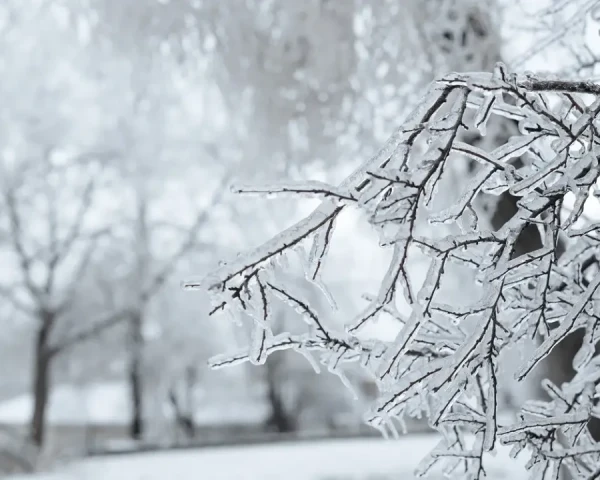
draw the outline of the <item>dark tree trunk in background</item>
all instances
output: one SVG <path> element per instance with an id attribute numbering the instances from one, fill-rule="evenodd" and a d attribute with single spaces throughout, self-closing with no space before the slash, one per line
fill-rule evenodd
<path id="1" fill-rule="evenodd" d="M 177 433 L 182 433 L 186 439 L 190 440 L 194 438 L 196 434 L 196 428 L 194 420 L 194 415 L 196 410 L 195 393 L 198 377 L 198 373 L 195 366 L 188 366 L 185 370 L 183 381 L 183 394 L 178 397 L 177 390 L 174 384 L 169 390 L 168 398 L 174 410 Z"/>
<path id="2" fill-rule="evenodd" d="M 130 359 L 128 375 L 132 416 L 130 428 L 130 435 L 132 439 L 139 440 L 143 437 L 144 429 L 143 404 L 143 388 L 142 359 L 144 342 L 142 328 L 142 316 L 141 312 L 136 312 L 131 316 L 130 323 L 130 340 L 129 347 Z"/>
<path id="3" fill-rule="evenodd" d="M 174 410 L 176 424 L 178 431 L 182 433 L 188 439 L 193 439 L 195 436 L 195 426 L 193 418 L 193 408 L 186 412 L 177 398 L 176 391 L 170 388 L 168 396 L 170 402 Z"/>
<path id="4" fill-rule="evenodd" d="M 49 338 L 51 326 L 54 319 L 52 315 L 45 313 L 42 317 L 42 326 L 38 332 L 36 339 L 35 348 L 34 372 L 32 390 L 34 403 L 29 435 L 32 442 L 36 447 L 42 447 L 45 439 L 46 415 L 50 389 L 51 357 L 49 351 Z"/>
<path id="5" fill-rule="evenodd" d="M 289 412 L 282 397 L 281 380 L 278 370 L 279 364 L 283 359 L 277 354 L 270 356 L 263 367 L 266 375 L 267 391 L 267 399 L 271 408 L 271 414 L 267 421 L 267 428 L 275 430 L 280 433 L 289 433 L 297 430 L 297 424 L 296 420 Z"/>

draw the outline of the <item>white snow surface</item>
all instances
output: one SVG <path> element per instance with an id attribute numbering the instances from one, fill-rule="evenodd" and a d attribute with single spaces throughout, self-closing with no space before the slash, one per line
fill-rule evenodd
<path id="1" fill-rule="evenodd" d="M 44 474 L 33 477 L 13 476 L 9 480 L 171 480 L 353 480 L 388 480 L 397 479 L 408 480 L 414 477 L 412 473 L 420 460 L 436 445 L 438 437 L 434 435 L 411 435 L 396 441 L 387 441 L 380 439 L 354 439 L 305 443 L 202 449 L 126 455 L 90 459 L 73 464 L 51 474 Z M 494 457 L 489 457 L 485 465 L 490 480 L 508 479 L 517 480 L 526 478 L 523 459 L 510 460 L 506 450 L 502 450 Z M 432 478 L 443 478 L 439 475 Z"/>

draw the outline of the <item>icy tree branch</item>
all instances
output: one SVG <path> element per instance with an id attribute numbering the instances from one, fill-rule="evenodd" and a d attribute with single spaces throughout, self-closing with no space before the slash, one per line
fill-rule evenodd
<path id="1" fill-rule="evenodd" d="M 441 433 L 444 441 L 422 462 L 419 472 L 425 474 L 438 463 L 458 478 L 481 478 L 485 473 L 485 457 L 501 443 L 513 446 L 515 454 L 525 450 L 532 457 L 527 466 L 533 479 L 551 478 L 566 468 L 577 478 L 594 478 L 600 458 L 600 448 L 587 429 L 588 420 L 597 415 L 595 385 L 600 379 L 600 363 L 594 355 L 600 329 L 599 295 L 600 277 L 590 275 L 588 269 L 600 243 L 597 227 L 585 224 L 584 208 L 595 199 L 599 174 L 600 86 L 587 82 L 569 82 L 512 74 L 500 63 L 492 73 L 451 74 L 433 83 L 425 97 L 379 152 L 336 187 L 311 182 L 242 190 L 269 194 L 282 193 L 312 194 L 327 198 L 310 215 L 256 249 L 224 265 L 199 282 L 189 282 L 186 287 L 209 289 L 216 303 L 212 313 L 226 311 L 253 323 L 249 349 L 213 359 L 212 366 L 221 367 L 247 361 L 260 364 L 274 351 L 290 348 L 306 356 L 317 368 L 313 356 L 347 383 L 343 365 L 357 361 L 377 381 L 381 394 L 366 419 L 386 435 L 396 435 L 405 418 L 427 416 L 430 425 Z M 335 247 L 335 221 L 350 203 L 361 210 L 380 237 L 380 246 L 391 250 L 389 265 L 375 295 L 367 297 L 367 306 L 340 332 L 328 314 L 312 308 L 284 273 L 301 263 L 307 281 L 322 290 L 320 275 L 330 249 Z M 551 400 L 527 402 L 514 425 L 498 423 L 501 353 L 510 348 L 520 349 L 526 360 L 516 377 L 521 380 L 571 332 L 585 328 L 585 341 L 574 361 L 575 379 L 561 386 L 544 383 Z M 464 131 L 475 130 L 485 137 L 488 123 L 496 116 L 512 118 L 519 123 L 519 134 L 493 150 L 469 145 L 462 140 Z M 498 231 L 491 231 L 480 215 L 485 201 L 502 194 L 511 194 L 518 199 L 516 213 Z M 270 323 L 272 302 L 282 302 L 307 323 L 305 334 L 273 336 Z M 394 342 L 366 339 L 358 333 L 384 313 L 396 319 L 402 327 Z M 530 225 L 540 230 L 542 245 L 536 250 L 520 255 L 517 249 L 520 237 Z M 457 183 L 453 174 L 465 160 L 474 164 L 471 176 Z M 425 280 L 417 280 L 410 264 L 416 257 L 427 263 Z M 451 283 L 460 283 L 468 293 L 462 296 L 448 292 Z M 544 342 L 534 351 L 528 351 L 528 340 L 541 335 Z M 564 218 L 566 196 L 574 197 L 574 206 Z M 398 312 L 400 301 L 408 306 L 409 314 Z M 559 255 L 557 248 L 564 239 L 567 251 Z"/>

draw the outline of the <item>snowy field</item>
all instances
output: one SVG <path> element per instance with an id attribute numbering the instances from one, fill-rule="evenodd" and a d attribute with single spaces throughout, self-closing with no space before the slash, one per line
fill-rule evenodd
<path id="1" fill-rule="evenodd" d="M 117 456 L 91 459 L 67 466 L 54 473 L 32 477 L 14 476 L 9 479 L 62 480 L 280 480 L 407 480 L 414 478 L 412 472 L 419 461 L 436 443 L 436 436 L 414 435 L 395 442 L 376 439 L 354 439 L 319 442 L 205 449 Z M 488 459 L 486 466 L 490 479 L 495 480 L 505 479 L 518 480 L 524 477 L 521 460 L 510 460 L 504 451 Z"/>

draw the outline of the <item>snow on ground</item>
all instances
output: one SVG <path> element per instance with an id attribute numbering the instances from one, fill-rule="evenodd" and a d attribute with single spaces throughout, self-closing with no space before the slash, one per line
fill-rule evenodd
<path id="1" fill-rule="evenodd" d="M 14 476 L 10 480 L 168 480 L 290 480 L 408 480 L 413 478 L 412 473 L 419 461 L 438 442 L 435 435 L 412 435 L 397 441 L 387 441 L 379 439 L 354 439 L 300 443 L 220 448 L 210 448 L 92 458 L 66 467 L 62 471 L 34 477 Z M 494 457 L 490 457 L 485 465 L 491 480 L 507 479 L 514 480 L 525 478 L 522 459 L 513 460 L 509 458 L 506 451 L 501 451 Z"/>

